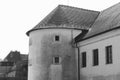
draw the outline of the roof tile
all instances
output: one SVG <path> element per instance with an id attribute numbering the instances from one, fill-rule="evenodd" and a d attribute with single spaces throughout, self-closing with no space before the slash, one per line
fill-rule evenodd
<path id="1" fill-rule="evenodd" d="M 87 35 L 82 39 L 85 39 L 89 38 L 98 34 L 100 34 L 106 31 L 117 28 L 118 27 L 120 27 L 120 3 L 117 4 L 105 10 L 101 11 L 101 12 L 93 25 L 91 31 L 87 33 Z"/>
<path id="2" fill-rule="evenodd" d="M 47 28 L 61 28 L 59 27 L 66 28 L 81 29 L 89 29 L 96 19 L 99 14 L 99 12 L 97 11 L 88 10 L 74 7 L 67 6 L 63 5 L 60 5 L 56 8 L 47 16 L 39 23 L 32 29 L 27 32 L 27 34 L 28 36 L 30 32 L 35 30 Z"/>

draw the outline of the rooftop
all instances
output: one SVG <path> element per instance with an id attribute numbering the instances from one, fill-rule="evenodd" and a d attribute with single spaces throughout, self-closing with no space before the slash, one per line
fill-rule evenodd
<path id="1" fill-rule="evenodd" d="M 91 31 L 87 33 L 87 34 L 83 39 L 91 38 L 92 37 L 103 33 L 117 28 L 120 28 L 120 3 L 114 5 L 113 6 L 102 11 L 101 12 L 95 22 L 92 26 Z"/>
<path id="2" fill-rule="evenodd" d="M 99 13 L 100 12 L 96 11 L 84 9 L 73 7 L 62 5 L 60 5 L 57 7 L 49 14 L 40 22 L 32 29 L 27 32 L 28 37 L 30 35 L 28 34 L 32 31 L 40 29 L 51 28 L 65 28 L 80 29 L 89 29 L 96 19 L 98 17 Z"/>

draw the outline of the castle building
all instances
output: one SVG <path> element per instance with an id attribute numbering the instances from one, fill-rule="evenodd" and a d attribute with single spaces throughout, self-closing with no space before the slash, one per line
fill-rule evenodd
<path id="1" fill-rule="evenodd" d="M 120 3 L 117 4 L 107 9 L 100 12 L 91 10 L 89 10 L 73 7 L 62 5 L 60 5 L 56 8 L 47 16 L 39 23 L 32 29 L 27 32 L 27 34 L 29 37 L 29 55 L 28 80 L 120 80 L 120 53 L 119 55 L 120 49 L 119 50 L 120 44 L 119 45 L 120 36 Z"/>

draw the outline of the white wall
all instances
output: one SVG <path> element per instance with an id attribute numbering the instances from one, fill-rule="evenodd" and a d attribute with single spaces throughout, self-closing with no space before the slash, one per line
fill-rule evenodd
<path id="1" fill-rule="evenodd" d="M 71 56 L 76 54 L 73 53 L 75 53 L 73 48 L 72 47 L 71 42 L 73 38 L 77 36 L 77 35 L 81 33 L 81 30 L 64 29 L 42 29 L 40 30 L 32 31 L 30 34 L 30 38 L 29 55 L 29 62 L 30 60 L 29 64 L 28 75 L 28 80 L 48 80 L 49 68 L 52 59 L 51 56 L 57 54 L 55 55 L 59 55 L 63 57 L 64 57 L 64 59 L 63 60 L 65 60 L 65 58 L 64 55 L 68 54 L 67 59 L 67 60 L 69 59 L 69 55 Z M 60 35 L 60 42 L 57 42 L 57 44 L 54 40 L 54 36 L 56 35 Z M 63 61 L 62 62 L 62 64 L 68 65 L 67 66 L 71 64 L 65 64 L 68 61 Z M 74 63 L 70 62 L 72 63 L 71 65 L 76 63 L 72 62 Z M 65 71 L 64 69 L 65 74 L 68 74 Z M 71 70 L 72 66 L 70 66 L 70 68 Z M 71 74 L 69 70 L 69 72 L 70 76 Z M 69 68 L 67 69 L 68 71 L 69 69 Z M 75 69 L 74 67 L 73 71 Z M 74 62 L 73 58 L 72 59 Z M 64 67 L 66 68 L 65 65 Z M 74 74 L 73 72 L 72 74 Z M 69 76 L 68 77 L 69 79 Z"/>
<path id="2" fill-rule="evenodd" d="M 81 75 L 86 76 L 88 77 L 85 77 L 90 79 L 90 77 L 101 76 L 106 76 L 120 74 L 120 29 L 119 29 L 109 32 L 103 34 L 89 39 L 79 42 L 80 53 L 84 52 L 85 50 L 87 53 L 87 67 L 83 68 L 81 68 L 80 73 L 81 71 Z M 108 45 L 112 45 L 113 61 L 113 63 L 111 64 L 106 64 L 105 49 L 106 46 L 110 46 Z M 94 49 L 99 49 L 99 65 L 97 66 L 93 66 L 92 57 L 93 57 L 92 50 Z M 104 79 L 107 80 L 115 80 L 113 79 Z M 93 80 L 92 77 L 91 80 Z M 115 79 L 118 80 L 120 79 Z M 97 80 L 96 78 L 95 80 Z M 102 80 L 101 78 L 100 80 Z"/>

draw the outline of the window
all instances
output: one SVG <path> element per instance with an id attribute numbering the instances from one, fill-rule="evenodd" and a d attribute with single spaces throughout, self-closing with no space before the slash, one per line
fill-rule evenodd
<path id="1" fill-rule="evenodd" d="M 56 56 L 58 57 L 54 57 L 53 59 L 53 63 L 56 64 L 60 64 L 60 57 Z"/>
<path id="2" fill-rule="evenodd" d="M 111 64 L 112 62 L 112 45 L 108 46 L 106 46 L 106 64 Z"/>
<path id="3" fill-rule="evenodd" d="M 86 67 L 86 52 L 82 52 L 81 56 L 82 54 L 82 67 Z"/>
<path id="4" fill-rule="evenodd" d="M 98 49 L 94 49 L 93 52 L 93 66 L 95 66 L 99 64 L 99 58 Z"/>
<path id="5" fill-rule="evenodd" d="M 59 36 L 57 34 L 55 37 L 55 41 L 59 41 Z"/>

